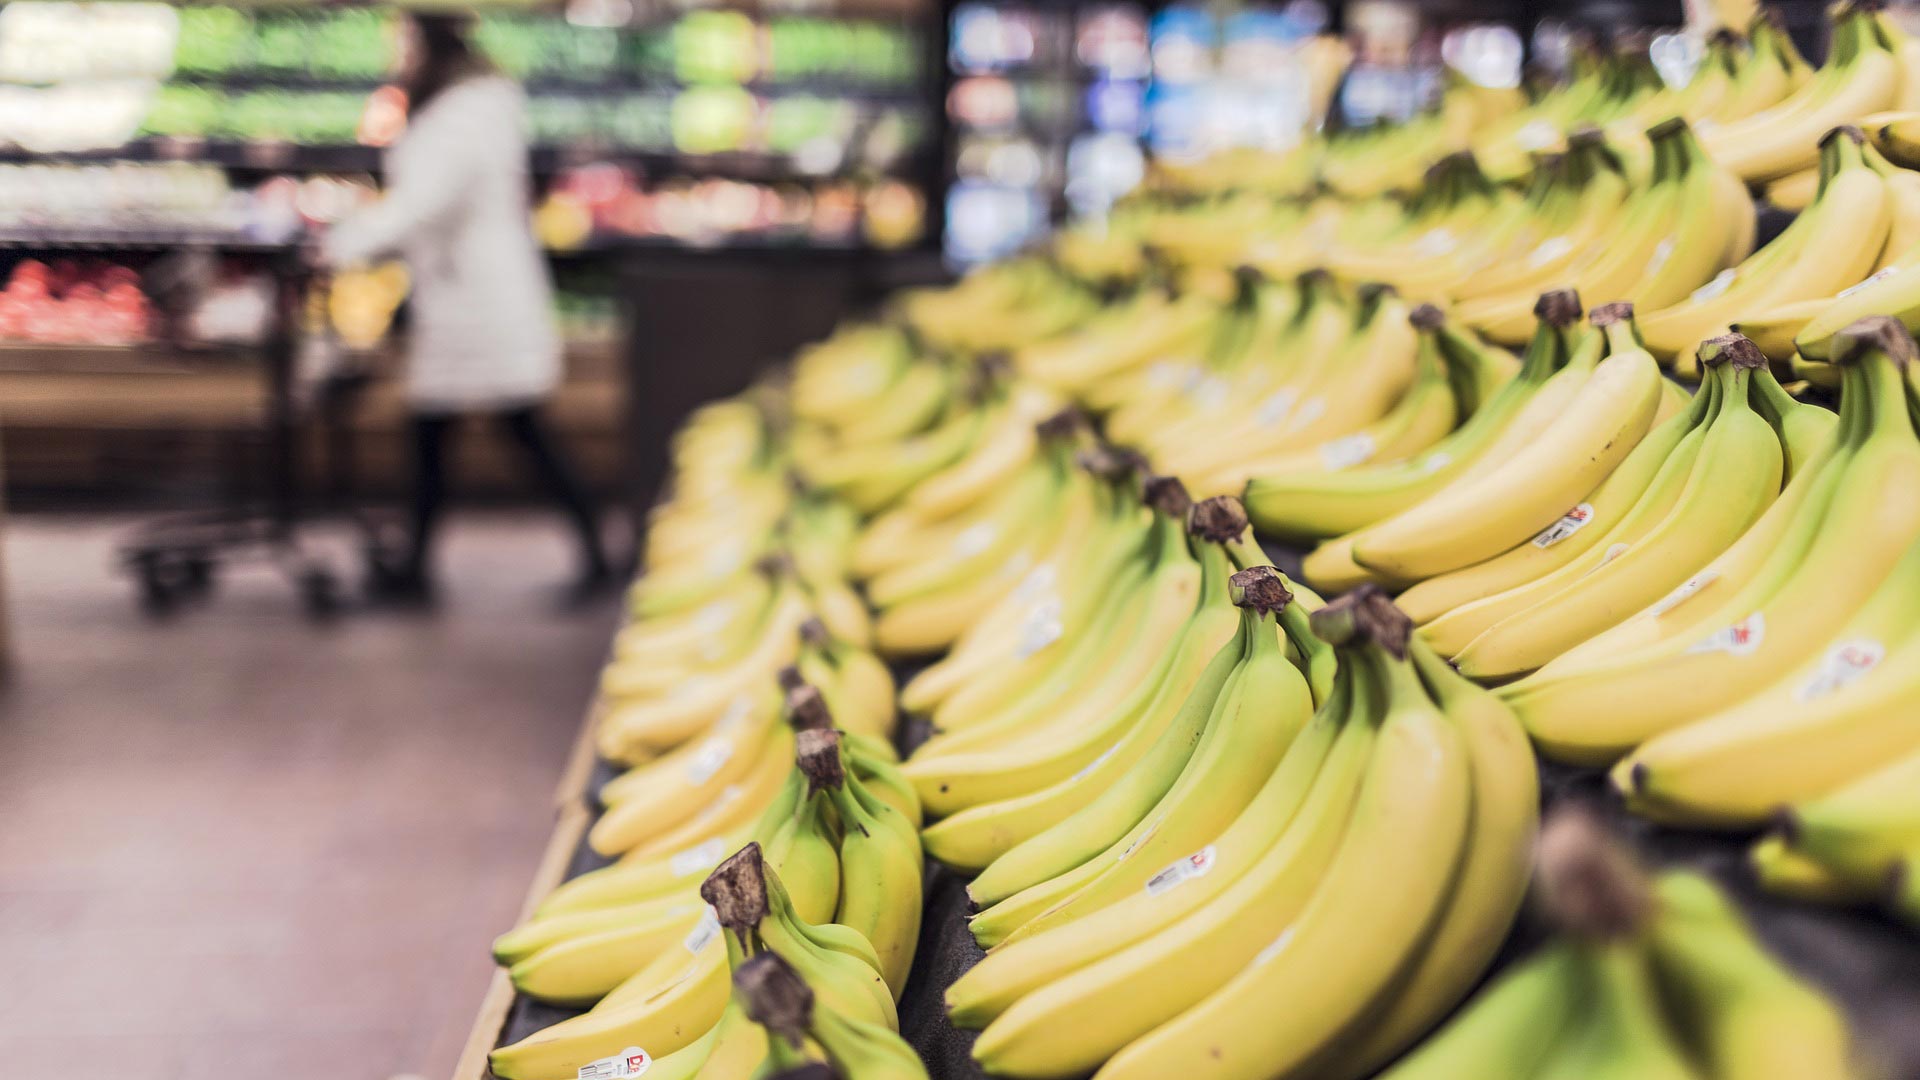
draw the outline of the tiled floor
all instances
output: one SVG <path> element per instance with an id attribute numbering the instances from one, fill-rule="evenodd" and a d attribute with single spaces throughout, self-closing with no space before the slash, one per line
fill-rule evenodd
<path id="1" fill-rule="evenodd" d="M 400 1073 L 447 1077 L 490 970 L 486 942 L 511 920 L 551 822 L 551 792 L 614 620 L 613 604 L 587 615 L 556 615 L 546 590 L 568 570 L 560 533 L 541 518 L 465 517 L 446 536 L 447 600 L 435 614 L 354 614 L 329 627 L 305 622 L 280 579 L 259 568 L 228 574 L 211 603 L 157 623 L 139 616 L 110 556 L 126 520 L 21 516 L 7 522 L 3 557 L 16 655 L 0 697 L 0 982 L 0 1058 L 9 1077 L 63 1076 L 108 1062 L 117 1080 L 379 1080 Z"/>

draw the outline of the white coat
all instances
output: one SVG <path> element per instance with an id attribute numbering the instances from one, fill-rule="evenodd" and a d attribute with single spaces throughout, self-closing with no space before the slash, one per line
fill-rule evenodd
<path id="1" fill-rule="evenodd" d="M 407 386 L 410 403 L 420 411 L 441 412 L 510 408 L 534 403 L 549 394 L 560 379 L 561 345 L 553 322 L 550 275 L 530 228 L 524 98 L 516 84 L 499 76 L 470 78 L 447 88 L 411 118 L 406 131 L 384 155 L 385 194 L 379 201 L 336 225 L 325 239 L 324 258 L 330 266 L 349 266 L 395 255 L 403 258 L 412 276 L 411 339 Z"/>

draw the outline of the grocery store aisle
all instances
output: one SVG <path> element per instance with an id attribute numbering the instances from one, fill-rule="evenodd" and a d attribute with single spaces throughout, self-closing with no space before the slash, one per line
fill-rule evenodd
<path id="1" fill-rule="evenodd" d="M 456 519 L 447 536 L 449 599 L 436 614 L 366 614 L 319 628 L 302 620 L 283 583 L 265 570 L 231 573 L 210 605 L 157 624 L 135 614 L 128 583 L 109 569 L 125 519 L 16 516 L 7 523 L 5 559 L 17 661 L 0 696 L 0 951 L 9 961 L 0 985 L 0 1054 L 10 1076 L 51 1076 L 109 1061 L 120 1080 L 269 1076 L 282 1080 L 379 1080 L 400 1073 L 448 1076 L 490 971 L 487 941 L 511 921 L 551 821 L 551 792 L 615 618 L 614 605 L 579 617 L 554 615 L 546 592 L 569 568 L 564 538 L 547 518 L 494 515 Z"/>

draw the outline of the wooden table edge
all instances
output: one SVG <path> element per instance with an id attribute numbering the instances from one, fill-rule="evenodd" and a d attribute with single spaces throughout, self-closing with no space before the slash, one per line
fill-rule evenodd
<path id="1" fill-rule="evenodd" d="M 588 708 L 563 770 L 555 793 L 556 823 L 534 873 L 517 920 L 524 921 L 548 894 L 565 879 L 567 870 L 594 815 L 587 802 L 586 791 L 596 760 L 593 736 L 602 705 L 597 697 Z M 517 994 L 505 969 L 495 969 L 453 1073 L 453 1080 L 486 1080 L 491 1077 L 487 1056 L 495 1046 Z"/>

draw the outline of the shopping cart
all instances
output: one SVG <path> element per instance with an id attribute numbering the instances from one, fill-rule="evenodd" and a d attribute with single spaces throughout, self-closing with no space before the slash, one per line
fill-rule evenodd
<path id="1" fill-rule="evenodd" d="M 325 290 L 326 282 L 312 274 L 294 245 L 270 252 L 268 267 L 275 289 L 273 316 L 258 353 L 265 372 L 259 496 L 211 510 L 167 515 L 139 526 L 121 549 L 122 563 L 135 579 L 142 609 L 159 616 L 212 591 L 221 568 L 243 562 L 263 562 L 277 569 L 293 586 L 308 616 L 325 619 L 341 611 L 344 599 L 341 575 L 329 559 L 302 540 L 303 529 L 321 519 L 346 520 L 358 529 L 370 561 L 379 555 L 379 531 L 366 516 L 350 506 L 355 458 L 350 416 L 371 375 L 333 336 L 324 319 L 305 318 L 314 297 L 309 290 Z M 307 490 L 301 450 L 310 425 L 317 425 L 325 457 L 325 479 L 318 492 Z"/>

